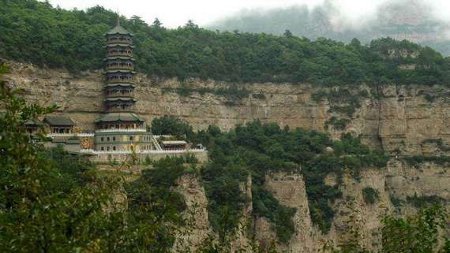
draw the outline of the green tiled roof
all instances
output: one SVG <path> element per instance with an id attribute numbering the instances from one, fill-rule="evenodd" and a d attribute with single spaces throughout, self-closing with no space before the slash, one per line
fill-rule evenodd
<path id="1" fill-rule="evenodd" d="M 74 126 L 75 124 L 69 117 L 61 116 L 47 116 L 44 118 L 44 122 L 45 122 L 52 126 Z"/>
<path id="2" fill-rule="evenodd" d="M 135 121 L 141 122 L 145 122 L 139 116 L 133 113 L 109 113 L 101 117 L 95 121 L 96 123 L 105 122 L 115 122 L 119 121 L 126 122 L 137 122 Z"/>
<path id="3" fill-rule="evenodd" d="M 134 48 L 136 47 L 130 44 L 122 43 L 123 44 L 115 43 L 113 44 L 108 44 L 104 47 L 129 47 Z"/>
<path id="4" fill-rule="evenodd" d="M 116 70 L 107 70 L 106 73 L 136 73 L 135 71 L 123 69 L 122 70 L 118 69 Z"/>
<path id="5" fill-rule="evenodd" d="M 40 121 L 35 119 L 29 119 L 31 120 L 27 120 L 24 124 L 26 126 L 40 126 L 44 124 Z"/>
<path id="6" fill-rule="evenodd" d="M 108 88 L 119 87 L 117 86 L 122 87 L 130 87 L 134 88 L 135 86 L 135 85 L 128 83 L 116 83 L 112 84 L 108 84 L 104 87 Z"/>
<path id="7" fill-rule="evenodd" d="M 133 36 L 133 34 L 132 34 L 124 28 L 119 24 L 117 25 L 112 29 L 106 33 L 108 35 L 121 34 Z"/>
<path id="8" fill-rule="evenodd" d="M 107 98 L 104 100 L 108 102 L 123 101 L 133 101 L 135 102 L 136 100 L 130 97 L 118 97 L 116 98 Z"/>
<path id="9" fill-rule="evenodd" d="M 129 60 L 134 61 L 136 60 L 132 57 L 115 56 L 110 56 L 112 57 L 108 57 L 104 58 L 104 61 L 109 60 L 113 60 L 117 59 L 124 60 Z"/>

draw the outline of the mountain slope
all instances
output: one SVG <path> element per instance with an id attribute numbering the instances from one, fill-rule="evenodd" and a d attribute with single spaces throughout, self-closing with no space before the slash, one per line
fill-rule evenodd
<path id="1" fill-rule="evenodd" d="M 356 38 L 365 43 L 381 37 L 389 37 L 400 40 L 404 39 L 432 47 L 445 55 L 450 55 L 450 41 L 448 34 L 450 27 L 449 23 L 434 17 L 431 7 L 425 1 L 419 0 L 410 1 L 399 0 L 388 2 L 378 7 L 374 16 L 364 16 L 356 21 L 350 20 L 335 7 L 332 2 L 327 1 L 322 5 L 309 10 L 306 6 L 293 6 L 288 8 L 263 11 L 247 11 L 215 22 L 210 25 L 210 29 L 226 30 L 230 31 L 237 30 L 244 32 L 261 32 L 280 35 L 289 30 L 292 34 L 313 39 L 324 37 L 346 42 Z"/>

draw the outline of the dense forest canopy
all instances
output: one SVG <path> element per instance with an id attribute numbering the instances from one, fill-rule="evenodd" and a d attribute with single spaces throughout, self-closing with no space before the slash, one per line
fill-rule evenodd
<path id="1" fill-rule="evenodd" d="M 354 37 L 365 43 L 381 37 L 399 38 L 411 40 L 425 46 L 429 46 L 437 50 L 446 56 L 450 56 L 450 41 L 447 36 L 449 23 L 436 15 L 437 5 L 437 1 L 417 0 L 412 1 L 396 0 L 389 1 L 380 1 L 369 4 L 373 12 L 369 11 L 360 12 L 355 10 L 350 16 L 339 1 L 324 1 L 320 4 L 312 7 L 305 4 L 279 8 L 273 8 L 265 10 L 246 10 L 222 19 L 208 25 L 208 29 L 224 31 L 231 31 L 236 30 L 255 33 L 267 33 L 281 36 L 288 28 L 294 35 L 303 36 L 312 39 L 324 37 L 349 43 Z M 361 16 L 357 18 L 352 16 L 356 14 Z"/>
<path id="2" fill-rule="evenodd" d="M 167 29 L 157 20 L 150 26 L 137 16 L 128 19 L 121 17 L 121 24 L 135 34 L 137 67 L 141 72 L 158 77 L 197 78 L 236 82 L 305 82 L 320 85 L 359 84 L 363 83 L 374 84 L 394 83 L 403 84 L 448 84 L 450 79 L 450 60 L 428 47 L 424 47 L 405 41 L 398 41 L 388 38 L 375 40 L 365 46 L 355 39 L 349 44 L 322 38 L 312 41 L 308 39 L 294 36 L 287 30 L 283 36 L 235 32 L 220 32 L 203 29 L 191 22 L 176 29 Z M 104 55 L 104 33 L 116 23 L 116 13 L 97 6 L 86 10 L 65 10 L 53 7 L 49 3 L 32 0 L 0 0 L 0 12 L 3 16 L 0 20 L 0 57 L 56 68 L 65 68 L 75 72 L 83 70 L 101 68 Z"/>

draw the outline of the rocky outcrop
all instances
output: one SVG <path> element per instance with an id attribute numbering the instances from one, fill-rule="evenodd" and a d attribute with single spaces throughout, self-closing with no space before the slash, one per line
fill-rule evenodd
<path id="1" fill-rule="evenodd" d="M 306 192 L 305 183 L 301 175 L 297 174 L 275 173 L 266 176 L 265 187 L 279 200 L 281 204 L 290 207 L 295 208 L 296 212 L 293 218 L 296 231 L 287 245 L 279 245 L 279 250 L 290 252 L 319 252 L 324 246 L 330 236 L 322 235 L 317 227 L 313 226 L 310 215 L 307 196 Z M 260 242 L 267 242 L 276 241 L 276 236 L 267 220 L 264 218 L 258 218 L 256 221 L 257 226 L 256 235 Z"/>
<path id="2" fill-rule="evenodd" d="M 394 159 L 388 163 L 387 169 L 367 169 L 362 171 L 360 176 L 357 180 L 348 174 L 344 175 L 339 187 L 344 195 L 332 205 L 336 214 L 330 230 L 327 234 L 323 234 L 311 221 L 304 180 L 300 174 L 274 173 L 266 176 L 265 187 L 284 205 L 297 209 L 293 218 L 295 225 L 295 232 L 288 244 L 280 244 L 276 247 L 282 252 L 321 252 L 325 249 L 338 248 L 342 245 L 353 243 L 370 252 L 379 252 L 381 245 L 381 219 L 388 214 L 411 215 L 418 210 L 409 199 L 413 197 L 439 197 L 442 201 L 450 214 L 450 170 L 445 167 L 429 163 L 423 164 L 419 168 L 415 168 L 402 161 Z M 255 231 L 258 242 L 270 242 L 276 240 L 276 236 L 269 222 L 264 218 L 257 218 Z M 363 190 L 366 186 L 378 191 L 378 197 L 374 204 L 366 203 L 363 196 Z M 396 198 L 402 202 L 401 207 L 391 201 Z M 333 183 L 331 179 L 326 180 Z"/>
<path id="3" fill-rule="evenodd" d="M 194 252 L 213 234 L 208 218 L 207 204 L 208 204 L 204 188 L 201 185 L 198 179 L 195 175 L 190 175 L 188 174 L 181 177 L 177 182 L 177 186 L 175 190 L 183 195 L 186 205 L 186 210 L 184 214 L 184 218 L 186 221 L 186 227 L 180 229 L 180 231 L 174 246 L 174 252 L 180 252 L 188 249 Z"/>
<path id="4" fill-rule="evenodd" d="M 450 88 L 439 86 L 426 87 L 418 86 L 398 86 L 394 85 L 371 88 L 363 86 L 357 88 L 349 87 L 320 88 L 306 84 L 236 84 L 211 81 L 189 80 L 182 83 L 174 79 L 158 80 L 141 74 L 136 77 L 137 112 L 149 123 L 153 118 L 165 115 L 175 115 L 188 121 L 197 129 L 203 129 L 212 124 L 216 125 L 226 130 L 243 123 L 258 119 L 264 122 L 275 122 L 283 127 L 287 125 L 291 128 L 299 127 L 321 131 L 329 131 L 334 138 L 338 138 L 343 131 L 362 136 L 364 142 L 374 147 L 382 147 L 387 151 L 402 154 L 421 154 L 439 151 L 439 147 L 430 145 L 430 140 L 440 141 L 446 146 L 450 143 Z M 94 120 L 102 113 L 102 76 L 100 71 L 80 73 L 76 75 L 63 71 L 37 68 L 31 65 L 10 62 L 11 72 L 7 77 L 11 84 L 23 89 L 28 101 L 46 105 L 55 104 L 59 106 L 58 112 L 69 115 L 77 124 L 80 130 L 92 130 Z M 320 99 L 314 99 L 316 93 L 338 90 L 350 91 L 350 96 L 357 97 L 358 103 L 348 104 L 344 94 L 342 101 L 333 101 L 325 96 Z M 331 118 L 347 120 L 345 125 L 336 128 L 330 120 Z M 244 93 L 237 97 L 232 94 L 236 88 Z M 354 111 L 349 115 L 341 110 L 346 107 Z M 362 91 L 366 92 L 365 97 L 358 94 Z"/>

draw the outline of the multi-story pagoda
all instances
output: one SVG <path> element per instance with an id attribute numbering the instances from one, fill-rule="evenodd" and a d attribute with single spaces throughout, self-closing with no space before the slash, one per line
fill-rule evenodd
<path id="1" fill-rule="evenodd" d="M 134 97 L 134 77 L 135 73 L 134 68 L 135 60 L 133 57 L 133 51 L 134 47 L 132 41 L 133 34 L 132 34 L 122 27 L 118 21 L 116 26 L 105 34 L 107 43 L 106 48 L 105 68 L 104 103 L 104 115 L 95 121 L 96 125 L 96 130 L 95 139 L 96 149 L 100 151 L 129 151 L 131 150 L 140 151 L 152 149 L 151 144 L 151 135 L 146 130 L 145 121 L 133 112 L 136 101 Z"/>

